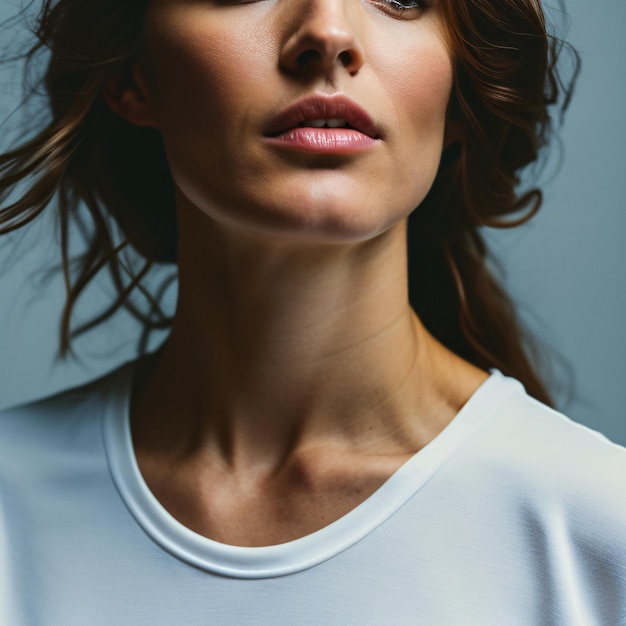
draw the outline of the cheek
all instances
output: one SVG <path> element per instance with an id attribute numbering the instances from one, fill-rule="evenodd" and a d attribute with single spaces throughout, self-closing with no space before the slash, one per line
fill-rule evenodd
<path id="1" fill-rule="evenodd" d="M 159 42 L 151 52 L 154 73 L 158 78 L 155 85 L 155 102 L 157 118 L 164 133 L 168 132 L 168 125 L 174 123 L 181 126 L 177 131 L 189 130 L 193 123 L 203 126 L 212 126 L 219 116 L 220 121 L 231 119 L 233 110 L 240 110 L 249 98 L 251 84 L 259 80 L 266 70 L 258 52 L 251 49 L 251 38 L 247 30 L 240 26 L 229 28 L 227 22 L 218 27 L 205 17 L 193 19 L 193 14 L 184 21 L 169 23 L 167 30 L 156 27 L 154 40 Z M 250 58 L 255 58 L 255 64 L 251 68 Z"/>
<path id="2" fill-rule="evenodd" d="M 445 125 L 446 113 L 452 87 L 452 62 L 445 49 L 427 49 L 410 51 L 405 57 L 405 72 L 395 74 L 390 81 L 389 88 L 395 95 L 398 116 L 408 128 L 413 128 L 422 135 L 427 132 L 442 132 Z"/>
<path id="3" fill-rule="evenodd" d="M 242 135 L 248 117 L 253 114 L 255 105 L 254 96 L 260 93 L 262 77 L 267 75 L 266 60 L 256 51 L 250 49 L 249 29 L 222 24 L 219 29 L 205 18 L 190 22 L 168 23 L 168 30 L 156 30 L 154 40 L 159 42 L 151 54 L 154 71 L 159 80 L 155 82 L 154 97 L 156 119 L 164 141 L 171 170 L 178 187 L 196 203 L 201 202 L 210 180 L 215 191 L 235 167 L 244 139 Z M 203 181 L 199 188 L 198 181 Z"/>
<path id="4" fill-rule="evenodd" d="M 453 80 L 453 68 L 451 56 L 441 38 L 434 35 L 422 37 L 416 46 L 415 41 L 406 43 L 401 54 L 390 55 L 385 63 L 394 70 L 381 73 L 384 78 L 386 90 L 390 95 L 393 106 L 401 144 L 397 146 L 401 167 L 397 174 L 407 185 L 410 193 L 421 201 L 434 181 L 439 165 L 443 145 L 447 111 Z"/>
<path id="5" fill-rule="evenodd" d="M 380 46 L 376 52 L 377 73 L 384 82 L 384 88 L 391 96 L 398 121 L 407 129 L 411 128 L 424 130 L 441 128 L 445 123 L 446 111 L 452 87 L 453 75 L 453 59 L 440 24 L 436 19 L 418 23 L 419 29 L 405 29 L 399 34 L 395 31 L 394 46 Z"/>

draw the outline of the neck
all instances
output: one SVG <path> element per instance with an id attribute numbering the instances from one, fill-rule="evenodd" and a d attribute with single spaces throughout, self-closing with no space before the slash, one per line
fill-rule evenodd
<path id="1" fill-rule="evenodd" d="M 135 401 L 134 437 L 143 447 L 166 448 L 178 455 L 215 452 L 229 464 L 277 464 L 299 447 L 323 440 L 359 448 L 413 451 L 423 446 L 447 424 L 484 376 L 475 371 L 468 377 L 467 365 L 434 341 L 411 310 L 407 297 L 405 223 L 401 223 L 372 240 L 346 245 L 285 244 L 259 237 L 237 235 L 220 229 L 196 210 L 181 211 L 180 236 L 185 245 L 179 247 L 179 301 L 172 333 Z"/>

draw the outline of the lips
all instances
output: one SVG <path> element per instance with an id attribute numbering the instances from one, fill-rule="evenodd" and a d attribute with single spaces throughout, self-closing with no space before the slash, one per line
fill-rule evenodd
<path id="1" fill-rule="evenodd" d="M 310 127 L 315 128 L 342 128 L 358 132 L 374 140 L 380 139 L 380 132 L 373 120 L 365 110 L 353 101 L 345 96 L 339 94 L 330 96 L 316 95 L 306 97 L 298 101 L 283 111 L 271 121 L 265 134 L 268 137 L 277 137 L 296 128 Z"/>

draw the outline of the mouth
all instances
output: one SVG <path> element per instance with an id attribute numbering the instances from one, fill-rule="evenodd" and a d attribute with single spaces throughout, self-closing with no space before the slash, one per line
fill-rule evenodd
<path id="1" fill-rule="evenodd" d="M 342 94 L 326 95 L 316 94 L 299 100 L 270 121 L 265 136 L 275 138 L 299 128 L 324 129 L 341 129 L 359 133 L 372 140 L 377 140 L 381 138 L 380 131 L 368 113 L 359 105 Z"/>
<path id="2" fill-rule="evenodd" d="M 302 128 L 308 127 L 315 128 L 352 128 L 345 120 L 336 118 L 329 119 L 318 119 L 304 120 L 303 122 L 299 123 L 297 127 Z"/>

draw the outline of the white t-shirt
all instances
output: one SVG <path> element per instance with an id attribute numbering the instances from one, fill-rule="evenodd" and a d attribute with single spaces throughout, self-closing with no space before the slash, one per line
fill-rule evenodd
<path id="1" fill-rule="evenodd" d="M 130 437 L 128 414 L 131 368 L 126 367 L 92 385 L 0 415 L 0 625 L 5 626 L 138 626 L 355 624 L 360 625 L 426 624 L 430 625 L 626 625 L 626 450 L 529 398 L 519 383 L 494 372 L 440 435 L 410 459 L 382 487 L 353 511 L 321 530 L 288 543 L 266 547 L 235 547 L 209 540 L 178 523 L 151 494 L 138 471 Z"/>

